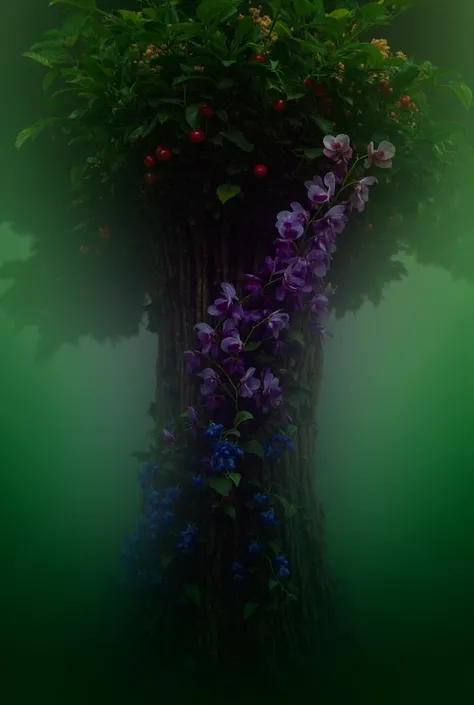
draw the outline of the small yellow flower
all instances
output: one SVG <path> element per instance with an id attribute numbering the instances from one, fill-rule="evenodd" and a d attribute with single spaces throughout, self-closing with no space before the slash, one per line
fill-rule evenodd
<path id="1" fill-rule="evenodd" d="M 199 65 L 195 65 L 194 68 L 195 71 L 199 72 L 203 72 L 204 70 L 204 66 Z"/>
<path id="2" fill-rule="evenodd" d="M 401 59 L 405 61 L 406 61 L 408 57 L 407 56 L 404 52 L 400 51 L 397 51 L 395 54 L 396 57 Z"/>

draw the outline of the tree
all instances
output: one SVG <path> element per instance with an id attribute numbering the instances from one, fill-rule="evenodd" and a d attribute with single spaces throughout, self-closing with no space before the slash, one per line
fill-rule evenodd
<path id="1" fill-rule="evenodd" d="M 150 328 L 158 335 L 156 433 L 152 449 L 140 456 L 144 519 L 126 552 L 145 605 L 169 644 L 175 634 L 176 648 L 204 655 L 208 665 L 262 662 L 262 652 L 276 666 L 321 644 L 331 604 L 331 581 L 324 557 L 322 515 L 314 485 L 315 410 L 322 363 L 322 343 L 330 290 L 324 278 L 335 253 L 335 234 L 343 245 L 336 276 L 343 290 L 347 264 L 373 246 L 381 252 L 386 268 L 371 272 L 373 257 L 368 258 L 352 302 L 334 298 L 339 311 L 358 306 L 363 295 L 377 298 L 385 281 L 403 274 L 390 259 L 401 243 L 396 216 L 385 240 L 371 237 L 397 193 L 420 212 L 463 148 L 463 133 L 455 126 L 436 123 L 430 115 L 429 93 L 443 84 L 469 109 L 473 96 L 465 84 L 426 62 L 419 65 L 369 35 L 395 17 L 410 2 L 354 3 L 325 12 L 322 0 L 284 0 L 250 9 L 240 0 L 204 0 L 200 3 L 148 2 L 139 10 L 100 11 L 93 0 L 52 0 L 71 9 L 61 29 L 52 31 L 26 55 L 48 69 L 42 84 L 52 95 L 50 115 L 19 133 L 17 147 L 52 128 L 58 150 L 67 150 L 78 215 L 71 239 L 62 244 L 83 273 L 111 271 L 114 283 L 124 280 L 129 262 L 138 262 L 131 322 L 146 292 Z M 378 190 L 370 221 L 365 218 L 369 187 Z M 352 234 L 340 236 L 350 215 Z M 109 335 L 118 328 L 104 321 Z M 25 268 L 27 282 L 35 275 Z"/>

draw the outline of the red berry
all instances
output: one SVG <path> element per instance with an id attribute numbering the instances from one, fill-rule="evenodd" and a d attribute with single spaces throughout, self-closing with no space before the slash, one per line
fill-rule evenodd
<path id="1" fill-rule="evenodd" d="M 389 84 L 388 80 L 385 79 L 380 81 L 379 86 L 380 90 L 385 91 L 388 89 L 389 85 Z"/>
<path id="2" fill-rule="evenodd" d="M 212 106 L 207 104 L 205 104 L 201 106 L 200 111 L 201 116 L 205 119 L 210 119 L 214 114 L 214 110 Z"/>
<path id="3" fill-rule="evenodd" d="M 272 105 L 273 110 L 278 113 L 281 113 L 285 111 L 287 107 L 287 105 L 285 101 L 281 99 L 277 100 L 275 100 Z"/>
<path id="4" fill-rule="evenodd" d="M 111 236 L 111 232 L 109 228 L 107 227 L 101 227 L 99 230 L 99 234 L 101 238 L 108 240 Z"/>
<path id="5" fill-rule="evenodd" d="M 149 155 L 144 159 L 144 163 L 145 167 L 150 168 L 154 167 L 156 163 L 156 160 L 154 156 L 150 155 Z"/>
<path id="6" fill-rule="evenodd" d="M 154 185 L 157 181 L 157 176 L 155 173 L 151 172 L 147 172 L 144 177 L 146 182 L 150 185 Z"/>
<path id="7" fill-rule="evenodd" d="M 322 84 L 316 84 L 313 88 L 313 92 L 316 97 L 324 97 L 326 94 L 325 86 Z"/>
<path id="8" fill-rule="evenodd" d="M 265 61 L 265 57 L 263 55 L 259 54 L 255 54 L 253 57 L 253 60 L 259 63 L 263 63 Z"/>
<path id="9" fill-rule="evenodd" d="M 268 167 L 262 164 L 260 164 L 255 166 L 253 171 L 255 176 L 258 178 L 262 178 L 266 177 L 268 173 Z"/>
<path id="10" fill-rule="evenodd" d="M 172 154 L 171 150 L 160 145 L 157 149 L 156 154 L 158 161 L 167 161 L 171 158 Z"/>
<path id="11" fill-rule="evenodd" d="M 303 84 L 305 87 L 309 87 L 312 86 L 312 79 L 309 77 L 308 77 L 304 79 Z"/>
<path id="12" fill-rule="evenodd" d="M 393 94 L 393 89 L 392 87 L 388 87 L 385 92 L 386 95 L 389 96 Z"/>
<path id="13" fill-rule="evenodd" d="M 202 142 L 205 138 L 205 135 L 203 131 L 199 129 L 195 130 L 194 130 L 189 133 L 189 137 L 190 141 L 194 144 L 198 144 Z"/>

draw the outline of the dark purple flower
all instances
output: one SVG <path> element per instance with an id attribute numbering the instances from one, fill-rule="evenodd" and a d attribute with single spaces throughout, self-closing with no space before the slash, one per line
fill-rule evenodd
<path id="1" fill-rule="evenodd" d="M 344 134 L 340 134 L 335 137 L 331 136 L 325 136 L 323 140 L 324 148 L 323 152 L 325 156 L 335 162 L 343 160 L 347 162 L 351 159 L 353 151 L 350 145 L 350 140 L 348 136 Z"/>
<path id="2" fill-rule="evenodd" d="M 213 349 L 215 332 L 214 329 L 205 323 L 197 323 L 195 327 L 199 341 L 201 345 L 201 349 L 202 353 L 206 355 L 210 353 L 212 348 Z"/>
<path id="3" fill-rule="evenodd" d="M 314 248 L 308 253 L 307 258 L 308 266 L 313 276 L 320 278 L 326 276 L 329 259 L 328 253 L 322 248 Z"/>
<path id="4" fill-rule="evenodd" d="M 255 371 L 256 373 L 256 368 L 250 366 L 243 376 L 240 381 L 239 392 L 240 396 L 244 398 L 252 398 L 257 391 L 260 387 L 260 381 L 254 377 Z"/>
<path id="5" fill-rule="evenodd" d="M 286 241 L 278 240 L 276 244 L 276 252 L 277 258 L 275 259 L 281 263 L 287 262 L 294 254 L 294 247 L 291 241 Z"/>
<path id="6" fill-rule="evenodd" d="M 311 284 L 308 284 L 307 279 L 309 271 L 307 260 L 302 257 L 292 258 L 284 273 L 283 278 L 284 287 L 289 291 L 295 293 L 302 292 L 307 293 L 311 291 Z"/>
<path id="7" fill-rule="evenodd" d="M 217 388 L 219 384 L 219 380 L 218 376 L 215 371 L 211 368 L 206 368 L 198 374 L 204 381 L 200 388 L 201 394 L 206 397 L 213 394 Z"/>
<path id="8" fill-rule="evenodd" d="M 238 301 L 238 299 L 234 286 L 229 283 L 225 282 L 221 284 L 222 297 L 216 299 L 212 305 L 208 309 L 208 313 L 213 316 L 221 316 L 227 313 L 233 304 L 234 301 Z"/>
<path id="9" fill-rule="evenodd" d="M 224 400 L 224 396 L 212 393 L 205 397 L 205 406 L 208 411 L 212 413 L 216 411 Z M 202 386 L 201 389 L 202 392 Z"/>
<path id="10" fill-rule="evenodd" d="M 224 360 L 222 364 L 224 369 L 228 374 L 232 376 L 237 374 L 242 375 L 244 374 L 245 370 L 244 364 L 242 359 L 238 357 L 229 357 Z"/>
<path id="11" fill-rule="evenodd" d="M 184 354 L 186 365 L 186 373 L 191 374 L 201 366 L 201 359 L 199 355 L 196 351 L 189 350 L 184 352 Z"/>
<path id="12" fill-rule="evenodd" d="M 194 407 L 190 406 L 189 405 L 187 412 L 188 412 L 189 422 L 191 428 L 196 428 L 196 427 L 198 423 L 198 415 Z"/>
<path id="13" fill-rule="evenodd" d="M 253 325 L 262 321 L 264 317 L 263 311 L 253 310 L 251 311 L 246 311 L 244 314 L 244 322 L 248 324 Z"/>
<path id="14" fill-rule="evenodd" d="M 359 180 L 355 187 L 354 191 L 351 195 L 349 199 L 350 206 L 355 210 L 359 212 L 364 212 L 365 206 L 369 199 L 369 186 L 371 186 L 378 182 L 377 178 L 369 176 L 371 177 L 365 177 Z"/>
<path id="15" fill-rule="evenodd" d="M 245 274 L 243 278 L 244 278 L 243 288 L 251 294 L 256 296 L 262 289 L 263 285 L 261 279 L 254 275 L 250 274 Z"/>
<path id="16" fill-rule="evenodd" d="M 279 336 L 281 331 L 289 327 L 289 314 L 281 311 L 275 311 L 269 315 L 267 319 L 266 324 L 269 330 L 272 334 L 276 340 Z"/>
<path id="17" fill-rule="evenodd" d="M 230 355 L 235 355 L 242 351 L 243 347 L 243 343 L 239 335 L 235 330 L 235 333 L 223 339 L 221 345 L 221 349 L 226 353 Z"/>
<path id="18" fill-rule="evenodd" d="M 308 190 L 308 197 L 312 205 L 316 207 L 330 201 L 335 194 L 336 180 L 334 173 L 329 172 L 324 176 L 324 180 L 319 176 L 314 176 L 312 181 L 305 182 L 305 186 Z"/>
<path id="19" fill-rule="evenodd" d="M 279 386 L 279 379 L 273 375 L 270 369 L 266 368 L 262 373 L 262 392 L 261 397 L 262 409 L 266 414 L 271 408 L 276 408 L 282 403 L 282 394 L 281 389 Z"/>
<path id="20" fill-rule="evenodd" d="M 269 257 L 268 255 L 265 259 L 265 264 L 262 270 L 262 275 L 271 277 L 276 274 L 278 262 L 276 258 Z"/>
<path id="21" fill-rule="evenodd" d="M 345 205 L 335 205 L 327 211 L 324 217 L 314 223 L 313 227 L 316 234 L 322 234 L 327 237 L 332 237 L 337 234 L 339 234 L 343 231 L 347 221 L 347 217 L 345 213 L 346 209 Z"/>
<path id="22" fill-rule="evenodd" d="M 327 317 L 328 313 L 328 306 L 329 302 L 327 297 L 322 294 L 318 294 L 312 297 L 310 304 L 310 310 L 312 314 L 317 316 L 322 319 Z"/>
<path id="23" fill-rule="evenodd" d="M 163 429 L 163 439 L 166 447 L 170 447 L 174 445 L 176 441 L 173 435 L 169 430 L 165 429 Z"/>

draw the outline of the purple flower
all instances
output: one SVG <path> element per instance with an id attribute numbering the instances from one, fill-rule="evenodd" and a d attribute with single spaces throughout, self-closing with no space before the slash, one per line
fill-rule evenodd
<path id="1" fill-rule="evenodd" d="M 309 220 L 309 214 L 298 202 L 292 202 L 291 205 L 292 210 L 278 213 L 277 218 L 276 227 L 280 236 L 280 240 L 284 242 L 297 240 L 304 234 L 305 228 Z"/>
<path id="2" fill-rule="evenodd" d="M 276 340 L 279 336 L 281 331 L 289 327 L 289 314 L 281 311 L 277 311 L 272 313 L 268 316 L 266 324 L 269 330 L 272 334 Z"/>
<path id="3" fill-rule="evenodd" d="M 192 477 L 191 480 L 192 485 L 196 488 L 201 487 L 204 483 L 204 477 L 199 474 Z"/>
<path id="4" fill-rule="evenodd" d="M 367 169 L 373 165 L 382 168 L 392 168 L 392 160 L 395 154 L 396 150 L 395 146 L 391 143 L 387 141 L 381 141 L 377 149 L 374 149 L 374 142 L 370 142 L 368 146 L 368 154 L 363 167 Z"/>
<path id="5" fill-rule="evenodd" d="M 316 234 L 322 234 L 327 237 L 332 237 L 337 234 L 339 234 L 343 231 L 348 218 L 345 214 L 346 206 L 342 205 L 335 205 L 327 211 L 323 218 L 315 222 L 313 227 Z"/>
<path id="6" fill-rule="evenodd" d="M 189 406 L 187 411 L 188 413 L 189 420 L 189 424 L 191 428 L 196 428 L 198 421 L 198 415 L 194 407 L 190 406 Z"/>
<path id="7" fill-rule="evenodd" d="M 329 301 L 326 295 L 320 294 L 316 294 L 312 299 L 310 303 L 310 310 L 312 314 L 317 316 L 322 319 L 327 317 L 328 313 L 328 307 Z"/>
<path id="8" fill-rule="evenodd" d="M 329 172 L 324 176 L 324 180 L 319 176 L 315 176 L 312 181 L 305 182 L 305 186 L 308 190 L 308 197 L 312 205 L 316 207 L 317 206 L 329 202 L 334 196 L 336 184 L 336 179 L 334 173 Z"/>
<path id="9" fill-rule="evenodd" d="M 163 429 L 163 439 L 166 446 L 166 447 L 170 447 L 174 445 L 176 441 L 172 433 L 166 429 Z"/>
<path id="10" fill-rule="evenodd" d="M 276 249 L 276 260 L 282 263 L 287 261 L 293 256 L 294 252 L 294 247 L 292 241 L 288 240 L 285 241 L 281 240 L 277 240 Z"/>
<path id="11" fill-rule="evenodd" d="M 244 398 L 252 398 L 257 391 L 260 387 L 260 381 L 254 377 L 255 371 L 256 373 L 256 368 L 250 366 L 243 376 L 240 381 L 239 392 L 240 396 Z"/>
<path id="12" fill-rule="evenodd" d="M 229 357 L 224 360 L 222 364 L 226 372 L 231 376 L 236 374 L 243 375 L 245 371 L 244 363 L 242 359 L 238 357 Z"/>
<path id="13" fill-rule="evenodd" d="M 197 323 L 195 327 L 199 341 L 201 345 L 201 349 L 202 353 L 206 355 L 209 354 L 214 346 L 214 339 L 215 333 L 214 329 L 205 323 Z"/>
<path id="14" fill-rule="evenodd" d="M 267 368 L 262 373 L 263 388 L 262 389 L 262 409 L 266 414 L 271 408 L 276 408 L 282 403 L 282 393 L 279 384 L 279 379 L 272 374 L 271 370 Z"/>
<path id="15" fill-rule="evenodd" d="M 243 343 L 238 333 L 233 331 L 233 334 L 223 339 L 221 345 L 221 349 L 226 353 L 230 355 L 235 355 L 242 351 L 243 347 Z"/>
<path id="16" fill-rule="evenodd" d="M 278 265 L 277 259 L 267 256 L 265 259 L 265 264 L 262 271 L 262 275 L 270 277 L 276 274 L 277 270 L 277 263 Z"/>
<path id="17" fill-rule="evenodd" d="M 198 353 L 194 351 L 189 350 L 184 352 L 184 354 L 186 365 L 186 373 L 191 374 L 197 369 L 201 366 L 201 359 Z"/>
<path id="18" fill-rule="evenodd" d="M 307 283 L 308 269 L 307 259 L 300 257 L 292 259 L 284 272 L 283 279 L 284 287 L 289 291 L 295 293 L 303 292 L 307 293 L 311 291 L 311 285 Z"/>
<path id="19" fill-rule="evenodd" d="M 340 134 L 335 137 L 331 136 L 325 136 L 323 140 L 324 148 L 323 152 L 326 157 L 336 162 L 343 160 L 347 162 L 351 159 L 353 150 L 350 146 L 350 140 L 348 136 L 344 134 Z"/>
<path id="20" fill-rule="evenodd" d="M 261 291 L 263 286 L 261 280 L 257 276 L 249 274 L 245 274 L 243 278 L 244 278 L 244 282 L 243 287 L 246 291 L 248 291 L 253 295 L 257 295 Z"/>
<path id="21" fill-rule="evenodd" d="M 264 316 L 263 312 L 256 310 L 252 310 L 254 311 L 246 311 L 244 314 L 244 322 L 248 324 L 253 325 L 260 322 L 262 319 L 263 321 Z"/>
<path id="22" fill-rule="evenodd" d="M 307 258 L 308 265 L 313 277 L 321 278 L 326 276 L 329 259 L 328 254 L 324 247 L 324 243 L 321 243 L 322 247 L 313 249 L 308 253 Z"/>
<path id="23" fill-rule="evenodd" d="M 219 384 L 219 379 L 215 371 L 211 368 L 206 368 L 197 374 L 205 381 L 200 388 L 201 394 L 206 397 L 212 395 L 217 388 Z"/>
<path id="24" fill-rule="evenodd" d="M 238 301 L 238 298 L 234 286 L 229 283 L 225 282 L 221 284 L 222 297 L 215 300 L 213 304 L 208 309 L 208 313 L 213 316 L 221 316 L 227 313 L 231 307 L 234 301 Z"/>
<path id="25" fill-rule="evenodd" d="M 364 211 L 365 205 L 369 199 L 369 191 L 368 187 L 378 182 L 375 177 L 363 177 L 356 185 L 354 192 L 350 195 L 349 202 L 351 207 L 359 212 Z"/>

